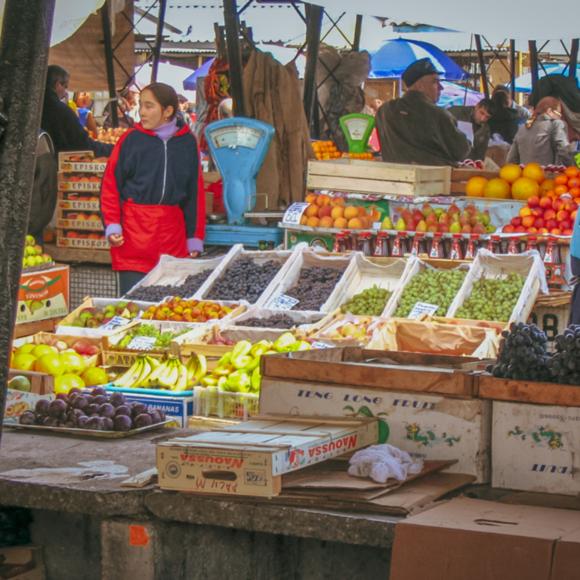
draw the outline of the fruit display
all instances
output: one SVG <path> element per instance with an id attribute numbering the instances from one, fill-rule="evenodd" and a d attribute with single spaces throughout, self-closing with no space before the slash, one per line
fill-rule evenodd
<path id="1" fill-rule="evenodd" d="M 387 302 L 392 294 L 389 290 L 374 285 L 370 288 L 368 288 L 357 294 L 341 306 L 342 313 L 349 313 L 357 315 L 380 316 L 384 310 Z"/>
<path id="2" fill-rule="evenodd" d="M 506 278 L 489 278 L 484 276 L 474 282 L 471 293 L 455 314 L 456 318 L 507 322 L 519 298 L 525 282 L 525 277 L 513 272 L 508 274 Z"/>
<path id="3" fill-rule="evenodd" d="M 109 304 L 101 308 L 97 307 L 86 307 L 81 309 L 73 320 L 68 322 L 67 326 L 87 328 L 97 328 L 106 324 L 111 321 L 114 317 L 118 316 L 126 319 L 131 320 L 137 317 L 140 311 L 140 307 L 136 303 L 129 301 L 121 301 Z"/>
<path id="4" fill-rule="evenodd" d="M 206 280 L 212 272 L 208 269 L 196 274 L 188 275 L 182 283 L 177 285 L 166 284 L 166 285 L 161 284 L 146 286 L 141 286 L 132 290 L 126 297 L 133 300 L 153 302 L 159 302 L 169 296 L 175 296 L 185 298 L 193 296 Z"/>
<path id="5" fill-rule="evenodd" d="M 205 298 L 216 300 L 246 300 L 250 303 L 255 303 L 272 281 L 283 265 L 283 261 L 273 260 L 259 263 L 249 257 L 239 257 L 232 262 L 215 282 L 206 294 Z"/>
<path id="6" fill-rule="evenodd" d="M 119 139 L 128 129 L 122 127 L 105 129 L 99 126 L 96 140 L 103 143 L 115 144 Z"/>
<path id="7" fill-rule="evenodd" d="M 421 302 L 440 306 L 434 314 L 438 316 L 445 316 L 453 300 L 460 288 L 466 276 L 466 270 L 439 270 L 427 268 L 414 276 L 404 288 L 394 315 L 396 317 L 407 317 L 417 302 Z"/>
<path id="8" fill-rule="evenodd" d="M 310 193 L 306 195 L 305 202 L 309 203 L 302 215 L 300 224 L 312 227 L 344 229 L 371 229 L 374 223 L 381 220 L 383 213 L 376 205 L 355 205 L 341 196 L 331 196 L 324 194 Z"/>
<path id="9" fill-rule="evenodd" d="M 258 328 L 292 329 L 297 324 L 289 315 L 280 313 L 263 318 L 254 317 L 245 319 L 236 323 L 236 325 L 247 327 Z"/>
<path id="10" fill-rule="evenodd" d="M 157 327 L 151 324 L 140 324 L 129 329 L 123 337 L 116 343 L 115 348 L 120 349 L 135 348 L 130 346 L 134 338 L 141 337 L 155 338 L 155 341 L 150 344 L 147 349 L 142 348 L 142 350 L 161 350 L 169 348 L 171 341 L 182 334 L 188 331 L 188 329 L 180 330 L 167 330 L 163 331 Z"/>
<path id="11" fill-rule="evenodd" d="M 137 402 L 128 402 L 121 393 L 108 394 L 103 387 L 97 387 L 89 391 L 82 391 L 76 387 L 70 393 L 58 395 L 56 399 L 52 401 L 42 399 L 37 402 L 34 411 L 26 411 L 20 416 L 19 421 L 21 425 L 38 425 L 52 427 L 62 427 L 88 430 L 125 432 L 165 422 L 165 412 L 158 410 L 148 411 L 145 404 Z"/>
<path id="12" fill-rule="evenodd" d="M 353 340 L 362 343 L 366 343 L 371 338 L 373 330 L 370 327 L 376 322 L 374 318 L 370 316 L 349 316 L 332 324 L 317 335 L 317 338 L 340 341 L 347 340 Z"/>
<path id="13" fill-rule="evenodd" d="M 284 294 L 300 301 L 291 310 L 305 310 L 318 311 L 327 300 L 342 276 L 343 271 L 339 269 L 327 267 L 312 266 L 302 268 L 298 280 Z"/>
<path id="14" fill-rule="evenodd" d="M 187 364 L 182 363 L 176 356 L 170 356 L 162 362 L 148 355 L 138 355 L 133 365 L 123 374 L 117 377 L 114 381 L 115 387 L 134 388 L 145 388 L 166 389 L 177 392 L 186 390 L 198 384 L 200 379 L 207 373 L 207 364 L 204 355 L 195 355 L 190 358 Z"/>
<path id="15" fill-rule="evenodd" d="M 33 371 L 48 374 L 55 378 L 55 393 L 67 393 L 73 388 L 81 388 L 108 383 L 109 379 L 107 372 L 102 368 L 95 366 L 96 360 L 95 355 L 100 351 L 97 346 L 83 339 L 79 339 L 70 346 L 55 335 L 52 344 L 45 344 L 25 343 L 13 350 L 10 366 L 13 369 L 23 371 Z"/>
<path id="16" fill-rule="evenodd" d="M 502 333 L 503 338 L 496 364 L 490 366 L 487 370 L 496 377 L 520 380 L 547 381 L 565 384 L 580 385 L 580 325 L 572 325 L 555 338 L 555 352 L 551 353 L 547 351 L 547 339 L 546 334 L 534 325 L 519 323 L 511 325 L 509 330 Z"/>
<path id="17" fill-rule="evenodd" d="M 181 322 L 201 323 L 213 320 L 221 319 L 230 314 L 237 305 L 228 306 L 211 301 L 202 301 L 191 299 L 189 300 L 178 297 L 171 297 L 166 301 L 148 308 L 142 313 L 142 318 L 146 320 L 174 321 Z"/>
<path id="18" fill-rule="evenodd" d="M 262 355 L 308 350 L 312 348 L 309 342 L 297 339 L 293 334 L 288 332 L 283 334 L 274 342 L 263 340 L 253 344 L 245 340 L 237 342 L 232 350 L 220 358 L 215 369 L 206 374 L 200 381 L 201 385 L 208 387 L 217 387 L 225 391 L 234 392 L 246 392 L 255 393 L 259 391 L 261 381 L 260 366 L 260 360 Z"/>
<path id="19" fill-rule="evenodd" d="M 492 224 L 488 210 L 481 212 L 472 204 L 466 205 L 463 211 L 455 204 L 451 204 L 447 210 L 440 208 L 433 208 L 428 202 L 419 209 L 412 210 L 407 208 L 399 210 L 393 220 L 388 217 L 384 219 L 381 225 L 381 229 L 403 231 L 429 232 L 434 233 L 440 232 L 445 233 L 488 234 L 496 231 L 496 227 Z"/>
<path id="20" fill-rule="evenodd" d="M 317 160 L 322 160 L 337 159 L 342 157 L 342 153 L 339 151 L 334 142 L 329 140 L 325 141 L 319 141 L 313 141 L 311 145 Z"/>
<path id="21" fill-rule="evenodd" d="M 54 262 L 52 257 L 48 254 L 44 252 L 42 247 L 36 243 L 35 238 L 31 235 L 27 235 L 25 239 L 25 245 L 22 266 L 23 269 L 35 268 L 42 266 L 52 265 Z"/>

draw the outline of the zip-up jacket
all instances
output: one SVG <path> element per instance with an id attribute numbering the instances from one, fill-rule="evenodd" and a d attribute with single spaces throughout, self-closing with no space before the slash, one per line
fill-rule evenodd
<path id="1" fill-rule="evenodd" d="M 203 240 L 205 236 L 205 200 L 199 152 L 195 138 L 186 126 L 180 127 L 175 135 L 165 142 L 152 131 L 146 130 L 138 123 L 134 128 L 124 133 L 115 146 L 109 160 L 102 180 L 101 203 L 101 210 L 107 234 L 120 232 L 115 226 L 123 226 L 122 206 L 125 201 L 140 205 L 179 206 L 183 211 L 185 222 L 186 238 Z"/>

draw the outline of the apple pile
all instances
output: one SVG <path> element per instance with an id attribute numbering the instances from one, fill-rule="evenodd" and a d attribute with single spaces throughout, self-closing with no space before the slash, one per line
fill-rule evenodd
<path id="1" fill-rule="evenodd" d="M 310 204 L 303 213 L 301 220 L 301 225 L 306 225 L 312 227 L 344 229 L 371 229 L 375 221 L 380 221 L 381 217 L 381 212 L 377 207 L 372 205 L 367 207 L 362 206 L 348 205 L 344 197 L 321 194 L 310 193 L 306 196 L 305 201 Z"/>
<path id="2" fill-rule="evenodd" d="M 229 306 L 210 301 L 187 300 L 179 297 L 173 297 L 168 300 L 158 305 L 152 306 L 143 312 L 142 318 L 148 320 L 155 320 L 185 322 L 197 323 L 220 319 L 231 313 L 235 306 Z"/>
<path id="3" fill-rule="evenodd" d="M 108 323 L 114 316 L 119 316 L 131 320 L 137 317 L 140 311 L 139 306 L 134 302 L 121 301 L 109 304 L 102 308 L 92 307 L 83 308 L 69 326 L 88 328 L 97 328 Z"/>
<path id="4" fill-rule="evenodd" d="M 577 202 L 568 197 L 555 197 L 548 194 L 542 197 L 534 196 L 529 198 L 525 207 L 521 208 L 518 216 L 512 218 L 511 222 L 502 228 L 503 233 L 549 234 L 571 236 L 577 212 L 578 206 Z"/>
<path id="5" fill-rule="evenodd" d="M 428 203 L 424 203 L 421 209 L 401 209 L 394 224 L 390 218 L 385 218 L 382 223 L 381 229 L 389 230 L 440 233 L 486 234 L 495 232 L 496 228 L 491 223 L 489 211 L 480 212 L 473 204 L 466 205 L 462 212 L 457 205 L 453 204 L 446 210 L 442 208 L 434 208 Z"/>
<path id="6" fill-rule="evenodd" d="M 43 252 L 43 248 L 37 244 L 35 238 L 30 235 L 26 235 L 24 253 L 22 264 L 23 269 L 41 266 L 41 265 L 53 263 L 53 259 L 50 255 Z"/>

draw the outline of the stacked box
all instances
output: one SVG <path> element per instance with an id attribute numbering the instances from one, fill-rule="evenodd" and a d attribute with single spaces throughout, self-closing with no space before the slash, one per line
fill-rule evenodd
<path id="1" fill-rule="evenodd" d="M 57 213 L 57 246 L 71 248 L 94 249 L 108 249 L 108 243 L 105 237 L 100 212 L 100 205 L 99 200 L 102 176 L 106 167 L 106 158 L 95 158 L 91 151 L 85 152 L 65 152 L 59 154 L 59 163 Z"/>

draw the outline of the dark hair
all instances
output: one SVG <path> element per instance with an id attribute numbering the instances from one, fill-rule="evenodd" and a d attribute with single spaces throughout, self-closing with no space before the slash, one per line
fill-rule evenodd
<path id="1" fill-rule="evenodd" d="M 178 98 L 176 91 L 170 86 L 164 83 L 159 83 L 152 83 L 144 88 L 141 92 L 148 90 L 152 93 L 155 99 L 164 109 L 170 106 L 173 107 L 173 113 L 170 119 L 174 119 L 179 109 Z"/>
<path id="2" fill-rule="evenodd" d="M 494 113 L 496 108 L 495 104 L 492 99 L 486 98 L 482 98 L 476 105 L 476 107 L 482 107 L 491 115 L 495 114 Z"/>
<path id="3" fill-rule="evenodd" d="M 65 69 L 57 65 L 50 65 L 47 69 L 46 87 L 54 90 L 57 82 L 63 83 L 67 81 L 70 75 Z"/>
<path id="4" fill-rule="evenodd" d="M 496 109 L 500 110 L 501 109 L 505 109 L 509 108 L 509 92 L 502 90 L 498 90 L 497 87 L 493 94 L 492 99 L 494 105 Z"/>

